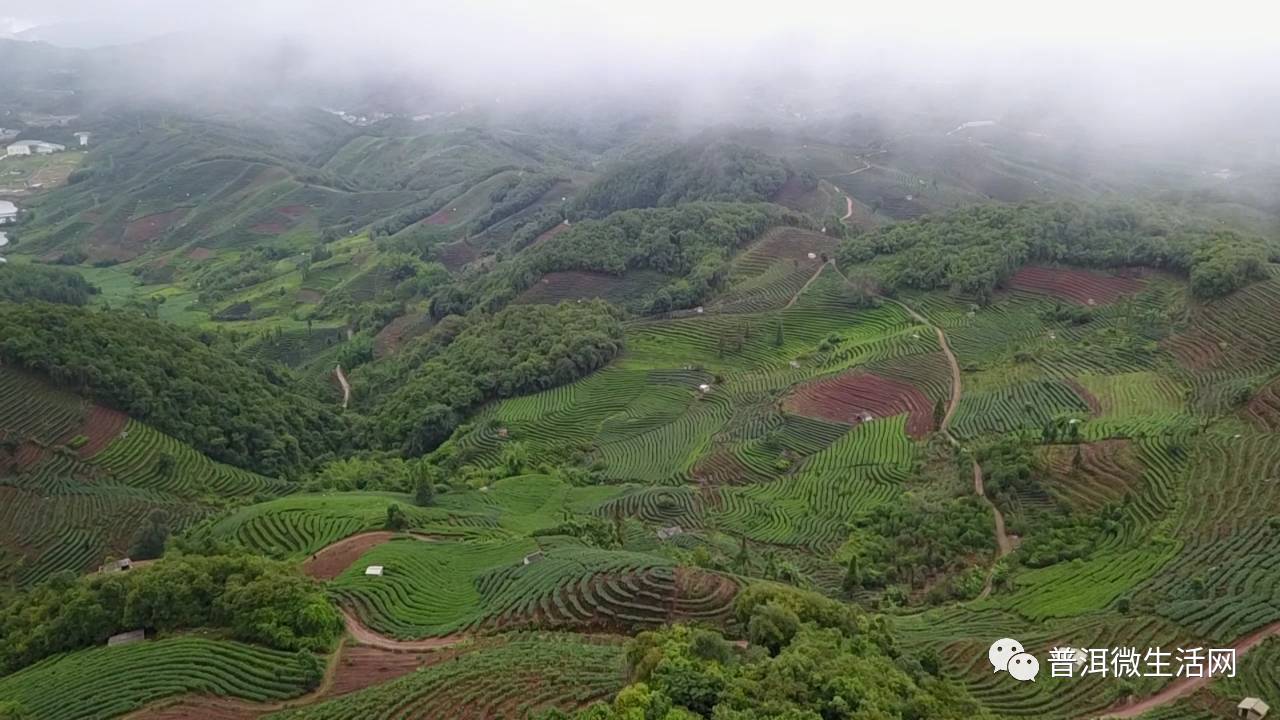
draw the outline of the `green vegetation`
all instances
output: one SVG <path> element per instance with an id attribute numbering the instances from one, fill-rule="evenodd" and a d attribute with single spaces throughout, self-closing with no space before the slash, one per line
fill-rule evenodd
<path id="1" fill-rule="evenodd" d="M 653 158 L 621 166 L 588 187 L 575 202 L 575 209 L 592 217 L 601 217 L 620 210 L 651 207 L 666 207 L 698 201 L 725 201 L 758 202 L 771 200 L 787 180 L 790 173 L 785 163 L 750 147 L 731 143 L 708 142 L 694 144 L 672 150 Z"/>
<path id="2" fill-rule="evenodd" d="M 364 388 L 356 401 L 369 412 L 368 438 L 371 445 L 402 448 L 411 455 L 431 451 L 449 435 L 470 410 L 489 400 L 568 383 L 605 365 L 621 348 L 621 330 L 616 313 L 606 303 L 594 302 L 575 305 L 510 307 L 490 317 L 477 316 L 441 324 L 414 345 L 386 361 L 372 365 L 355 378 Z"/>
<path id="3" fill-rule="evenodd" d="M 908 495 L 906 504 L 889 506 L 863 520 L 850 542 L 850 555 L 843 585 L 850 592 L 901 584 L 909 591 L 916 591 L 933 584 L 931 601 L 936 602 L 946 594 L 960 598 L 975 595 L 979 588 L 964 586 L 968 576 L 954 580 L 950 588 L 938 583 L 938 576 L 967 569 L 972 555 L 993 551 L 993 527 L 989 510 L 971 496 L 933 500 Z"/>
<path id="4" fill-rule="evenodd" d="M 0 305 L 0 359 L 47 374 L 55 383 L 81 391 L 189 443 L 218 460 L 273 475 L 292 474 L 344 444 L 343 425 L 334 413 L 290 390 L 275 370 L 248 362 L 212 333 L 198 334 L 130 314 L 97 312 L 60 305 L 32 303 Z"/>
<path id="5" fill-rule="evenodd" d="M 735 611 L 749 627 L 756 649 L 738 657 L 716 633 L 679 626 L 659 632 L 641 634 L 627 646 L 628 667 L 633 684 L 621 691 L 610 705 L 591 707 L 575 716 L 581 720 L 607 720 L 640 717 L 687 718 L 706 717 L 753 718 L 792 717 L 831 717 L 942 718 L 985 717 L 984 711 L 958 687 L 940 677 L 936 657 L 919 658 L 902 654 L 882 627 L 878 627 L 851 609 L 821 597 L 775 587 L 742 594 Z"/>
<path id="6" fill-rule="evenodd" d="M 107 720 L 131 712 L 153 701 L 188 693 L 237 698 L 253 702 L 277 701 L 300 695 L 306 690 L 310 654 L 302 655 L 232 642 L 193 637 L 176 637 L 116 647 L 95 648 L 53 657 L 0 679 L 0 710 L 9 702 L 8 717 L 14 720 L 37 718 L 52 720 Z"/>
<path id="7" fill-rule="evenodd" d="M 633 302 L 632 310 L 649 313 L 691 307 L 722 286 L 728 274 L 728 262 L 733 252 L 774 226 L 804 224 L 806 220 L 776 205 L 698 202 L 671 208 L 632 210 L 614 213 L 600 220 L 585 220 L 525 251 L 472 283 L 450 287 L 432 298 L 432 313 L 438 317 L 477 306 L 494 309 L 508 302 L 547 273 L 559 271 L 587 271 L 621 276 L 634 271 L 651 270 L 673 278 L 651 296 Z"/>
<path id="8" fill-rule="evenodd" d="M 623 685 L 623 648 L 614 642 L 588 641 L 579 637 L 544 634 L 518 634 L 504 642 L 468 651 L 449 662 L 436 664 L 397 680 L 311 707 L 271 715 L 272 720 L 385 720 L 401 717 L 446 717 L 463 707 L 483 717 L 521 717 L 549 708 L 573 708 L 611 697 Z"/>
<path id="9" fill-rule="evenodd" d="M 1167 269 L 1190 277 L 1192 293 L 1202 298 L 1220 297 L 1267 276 L 1268 249 L 1262 240 L 1228 231 L 1179 228 L 1163 217 L 1132 208 L 1060 204 L 1056 205 L 983 206 L 888 227 L 847 240 L 840 250 L 841 263 L 850 266 L 883 256 L 882 283 L 890 289 L 947 289 L 988 302 L 1020 266 L 1032 262 L 1053 262 L 1096 267 L 1146 266 Z"/>
<path id="10" fill-rule="evenodd" d="M 197 628 L 224 628 L 231 638 L 285 650 L 328 650 L 338 638 L 342 628 L 339 616 L 312 582 L 302 578 L 285 565 L 249 556 L 186 556 L 166 559 L 154 565 L 125 572 L 81 578 L 58 576 L 36 587 L 4 607 L 0 623 L 6 643 L 0 658 L 0 670 L 7 674 L 55 654 L 104 643 L 111 635 L 140 628 L 164 633 Z"/>
<path id="11" fill-rule="evenodd" d="M 13 302 L 17 303 L 35 301 L 73 305 L 84 305 L 100 290 L 88 283 L 79 274 L 69 271 L 32 265 L 21 266 L 4 264 L 0 266 L 0 302 Z"/>
<path id="12" fill-rule="evenodd" d="M 662 124 L 591 107 L 533 118 L 511 105 L 364 120 L 277 103 L 224 111 L 80 109 L 94 146 L 24 173 L 75 171 L 46 190 L 26 194 L 0 291 L 0 717 L 116 717 L 152 701 L 196 694 L 171 711 L 362 719 L 458 715 L 652 719 L 1033 717 L 1053 720 L 1100 715 L 1122 695 L 1154 692 L 1155 680 L 1012 683 L 985 662 L 990 639 L 1011 635 L 1044 658 L 1048 647 L 1226 646 L 1279 620 L 1280 280 L 1272 198 L 1264 159 L 1226 181 L 1171 162 L 1098 172 L 1035 150 L 1013 122 L 949 135 L 938 118 L 919 116 L 901 135 L 873 116 L 815 121 L 781 103 L 787 130 L 714 128 L 690 143 Z M 1273 692 L 1274 642 L 1253 650 L 1243 674 L 1159 715 L 1201 718 L 1231 694 Z M 3 117 L 27 122 L 30 75 L 0 76 Z M 42 103 L 77 105 L 74 72 L 56 84 Z M 125 647 L 98 647 L 113 633 L 141 628 L 151 639 Z M 108 573 L 121 556 L 156 562 Z M 351 643 L 327 658 L 347 622 Z M 79 54 L 48 56 L 74 70 Z M 0 40 L 0 60 L 21 56 Z"/>

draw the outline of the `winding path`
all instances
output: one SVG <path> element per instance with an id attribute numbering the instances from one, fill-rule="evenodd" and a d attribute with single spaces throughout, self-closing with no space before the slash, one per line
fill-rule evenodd
<path id="1" fill-rule="evenodd" d="M 961 371 L 957 360 L 941 327 L 932 323 L 924 316 L 902 302 L 889 298 L 885 299 L 901 308 L 917 321 L 935 329 L 940 346 L 950 365 L 952 378 L 950 399 L 944 416 L 938 429 L 955 449 L 964 450 L 950 430 L 951 421 L 962 397 L 962 384 Z M 1007 533 L 1003 514 L 985 494 L 984 477 L 981 467 L 976 458 L 971 459 L 972 464 L 974 493 L 991 509 L 994 519 L 997 548 L 996 561 L 1012 552 L 1012 543 Z M 991 593 L 996 562 L 987 573 L 983 588 L 977 599 L 985 599 Z"/>
<path id="2" fill-rule="evenodd" d="M 815 272 L 791 298 L 783 308 L 784 310 L 792 307 L 799 298 L 820 275 L 828 265 L 833 265 L 833 260 L 828 260 L 819 266 Z"/>
<path id="3" fill-rule="evenodd" d="M 412 641 L 404 641 L 380 634 L 367 626 L 347 608 L 341 608 L 347 632 L 357 644 L 393 651 L 406 652 L 422 652 L 451 647 L 472 640 L 469 636 L 462 634 L 455 634 Z"/>
<path id="4" fill-rule="evenodd" d="M 1170 683 L 1153 695 L 1133 703 L 1117 703 L 1101 713 L 1098 717 L 1122 719 L 1135 718 L 1154 709 L 1188 696 L 1209 684 L 1215 678 L 1205 677 L 1180 678 Z M 1280 620 L 1236 641 L 1231 647 L 1235 650 L 1237 660 L 1262 642 L 1272 637 L 1280 637 Z"/>
<path id="5" fill-rule="evenodd" d="M 348 406 L 351 393 L 351 388 L 347 379 L 340 365 L 335 366 L 336 377 L 343 391 L 343 400 L 342 405 L 345 410 Z"/>
<path id="6" fill-rule="evenodd" d="M 851 171 L 830 176 L 831 178 L 852 176 L 863 172 L 872 169 L 873 165 L 864 157 L 860 155 L 856 158 L 863 162 L 865 166 Z M 837 186 L 846 201 L 846 211 L 844 215 L 839 218 L 842 222 L 852 217 L 854 209 L 853 201 L 852 197 Z"/>

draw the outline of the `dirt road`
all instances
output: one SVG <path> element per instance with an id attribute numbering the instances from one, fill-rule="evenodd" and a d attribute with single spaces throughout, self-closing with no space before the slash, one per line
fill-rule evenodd
<path id="1" fill-rule="evenodd" d="M 335 374 L 343 392 L 343 408 L 346 409 L 348 407 L 351 393 L 351 389 L 348 381 L 340 365 L 335 367 Z"/>
<path id="2" fill-rule="evenodd" d="M 805 283 L 792 297 L 783 309 L 787 309 L 793 306 L 798 299 L 821 274 L 825 268 L 833 263 L 832 259 L 820 265 L 813 275 Z"/>
<path id="3" fill-rule="evenodd" d="M 960 366 L 942 328 L 932 323 L 925 317 L 907 305 L 896 300 L 887 299 L 900 307 L 918 322 L 934 328 L 941 348 L 948 361 L 951 371 L 952 378 L 950 399 L 939 429 L 954 448 L 961 449 L 961 445 L 950 431 L 951 422 L 962 395 L 962 382 Z M 1007 534 L 1003 514 L 986 495 L 982 469 L 976 458 L 972 458 L 972 465 L 974 493 L 992 510 L 995 527 L 995 536 L 997 547 L 996 562 L 1012 552 L 1012 543 Z M 994 562 L 987 575 L 983 589 L 977 599 L 984 599 L 991 594 L 995 566 Z"/>
<path id="4" fill-rule="evenodd" d="M 1204 677 L 1180 678 L 1170 683 L 1153 695 L 1130 704 L 1118 703 L 1102 713 L 1099 717 L 1123 719 L 1137 717 L 1154 709 L 1188 696 L 1209 684 L 1213 678 Z M 1234 648 L 1237 660 L 1264 641 L 1272 637 L 1280 637 L 1280 620 L 1240 639 L 1230 647 Z"/>

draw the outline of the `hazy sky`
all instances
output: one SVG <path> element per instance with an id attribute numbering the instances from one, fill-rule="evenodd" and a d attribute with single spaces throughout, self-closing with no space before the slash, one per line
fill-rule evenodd
<path id="1" fill-rule="evenodd" d="M 133 38 L 142 33 L 197 32 L 213 38 L 204 44 L 192 43 L 185 58 L 165 60 L 176 69 L 184 61 L 205 77 L 247 75 L 268 61 L 289 65 L 293 75 L 410 77 L 441 87 L 504 95 L 550 96 L 590 88 L 615 95 L 681 88 L 687 103 L 713 103 L 713 88 L 744 88 L 757 78 L 786 79 L 788 88 L 822 89 L 874 77 L 882 90 L 895 88 L 886 78 L 901 78 L 911 84 L 973 86 L 972 96 L 996 97 L 1009 91 L 1046 93 L 1106 121 L 1175 122 L 1185 113 L 1205 118 L 1251 104 L 1265 107 L 1280 91 L 1280 0 L 1198 0 L 981 0 L 839 1 L 647 0 L 637 3 L 573 0 L 537 0 L 485 2 L 412 2 L 405 0 L 243 0 L 0 0 L 0 31 L 53 23 L 77 23 L 104 38 Z M 265 41 L 283 35 L 292 40 L 285 52 Z"/>
<path id="2" fill-rule="evenodd" d="M 296 33 L 332 41 L 340 54 L 345 43 L 413 43 L 397 49 L 415 54 L 440 55 L 483 47 L 484 38 L 523 51 L 536 51 L 559 57 L 588 51 L 636 60 L 667 52 L 711 51 L 733 53 L 781 39 L 803 40 L 810 49 L 847 50 L 850 43 L 911 44 L 942 51 L 987 48 L 995 41 L 1022 46 L 1141 52 L 1156 50 L 1229 56 L 1268 50 L 1276 54 L 1280 3 L 1263 0 L 1219 0 L 1212 2 L 1177 0 L 1069 0 L 1050 2 L 1031 0 L 914 0 L 910 2 L 807 0 L 753 2 L 738 0 L 650 0 L 640 3 L 564 0 L 476 2 L 413 2 L 406 0 L 229 0 L 190 2 L 171 0 L 0 0 L 0 17 L 20 27 L 57 22 L 87 22 L 107 28 L 124 26 L 158 32 L 222 27 Z"/>

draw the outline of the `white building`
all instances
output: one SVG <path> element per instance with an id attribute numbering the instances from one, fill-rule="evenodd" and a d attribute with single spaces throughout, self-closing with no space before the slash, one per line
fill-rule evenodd
<path id="1" fill-rule="evenodd" d="M 74 136 L 78 139 L 80 147 L 87 147 L 92 133 L 82 131 L 74 133 Z"/>
<path id="2" fill-rule="evenodd" d="M 9 145 L 7 148 L 7 155 L 13 156 L 20 155 L 43 154 L 50 154 L 62 151 L 66 149 L 63 145 L 36 140 L 24 140 Z"/>
<path id="3" fill-rule="evenodd" d="M 0 225 L 10 224 L 16 222 L 18 214 L 18 209 L 12 202 L 0 200 Z"/>

